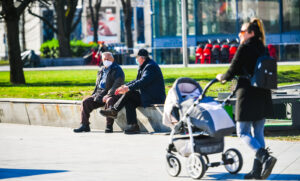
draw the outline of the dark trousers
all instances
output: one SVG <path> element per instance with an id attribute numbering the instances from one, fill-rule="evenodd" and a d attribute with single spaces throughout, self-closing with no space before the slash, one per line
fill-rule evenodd
<path id="1" fill-rule="evenodd" d="M 120 97 L 121 96 L 115 96 L 115 95 L 113 96 L 108 98 L 107 102 L 106 103 L 102 102 L 102 100 L 101 98 L 101 102 L 98 102 L 94 101 L 94 97 L 92 96 L 90 96 L 86 98 L 82 101 L 81 110 L 81 123 L 84 124 L 90 124 L 89 122 L 90 114 L 93 110 L 98 108 L 101 107 L 105 106 L 105 109 L 110 108 L 115 104 Z M 114 121 L 114 119 L 110 118 L 106 118 L 107 124 L 108 125 L 113 125 Z"/>
<path id="2" fill-rule="evenodd" d="M 130 91 L 125 94 L 123 94 L 119 100 L 115 103 L 114 108 L 118 111 L 120 111 L 125 105 L 126 113 L 127 124 L 137 124 L 136 108 L 139 106 L 141 106 L 141 96 L 139 92 L 137 91 Z"/>

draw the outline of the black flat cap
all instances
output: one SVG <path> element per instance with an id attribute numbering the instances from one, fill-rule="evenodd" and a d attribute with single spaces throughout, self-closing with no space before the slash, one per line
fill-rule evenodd
<path id="1" fill-rule="evenodd" d="M 148 57 L 149 55 L 148 51 L 145 49 L 140 49 L 138 53 L 138 56 Z"/>

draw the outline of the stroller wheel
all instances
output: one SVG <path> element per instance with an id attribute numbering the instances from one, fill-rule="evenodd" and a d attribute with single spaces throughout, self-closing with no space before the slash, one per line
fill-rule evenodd
<path id="1" fill-rule="evenodd" d="M 178 176 L 181 170 L 181 165 L 179 160 L 176 156 L 169 154 L 167 154 L 167 162 L 166 167 L 169 174 L 170 175 L 174 177 Z"/>
<path id="2" fill-rule="evenodd" d="M 226 164 L 224 165 L 226 170 L 230 173 L 233 174 L 234 174 L 238 173 L 241 169 L 243 165 L 243 161 L 241 153 L 237 150 L 232 148 L 230 149 L 229 149 L 224 153 L 226 161 L 232 162 L 233 163 Z"/>
<path id="3" fill-rule="evenodd" d="M 209 159 L 207 155 L 203 155 L 205 163 L 208 164 L 210 163 Z"/>
<path id="4" fill-rule="evenodd" d="M 204 174 L 206 170 L 206 165 L 202 157 L 198 154 L 192 154 L 188 157 L 187 162 L 187 171 L 190 176 L 194 179 L 200 179 Z"/>

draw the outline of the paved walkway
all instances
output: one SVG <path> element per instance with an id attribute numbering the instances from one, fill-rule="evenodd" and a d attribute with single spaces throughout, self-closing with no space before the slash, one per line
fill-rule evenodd
<path id="1" fill-rule="evenodd" d="M 184 160 L 182 160 L 183 169 L 179 177 L 175 178 L 168 175 L 165 169 L 165 148 L 168 142 L 169 137 L 161 134 L 155 134 L 125 135 L 121 133 L 105 134 L 101 131 L 95 130 L 89 133 L 76 134 L 69 128 L 47 127 L 0 123 L 0 180 L 20 180 L 24 181 L 45 180 L 57 180 L 72 181 L 76 180 L 87 181 L 101 180 L 102 181 L 151 181 L 158 181 L 175 180 L 179 181 L 192 180 L 187 174 L 184 168 Z M 300 180 L 300 142 L 288 142 L 267 140 L 267 145 L 271 147 L 278 161 L 269 180 Z M 252 168 L 250 162 L 254 154 L 237 138 L 233 137 L 226 137 L 225 142 L 226 148 L 233 147 L 239 149 L 242 153 L 244 160 L 244 165 L 240 173 L 236 175 L 229 175 L 223 166 L 208 169 L 202 180 L 242 180 L 243 176 Z M 220 160 L 220 154 L 210 156 L 211 161 L 216 161 Z"/>

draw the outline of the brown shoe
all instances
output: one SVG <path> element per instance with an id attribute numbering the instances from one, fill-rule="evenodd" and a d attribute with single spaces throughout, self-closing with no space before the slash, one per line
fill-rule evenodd
<path id="1" fill-rule="evenodd" d="M 100 110 L 100 114 L 103 116 L 111 118 L 116 119 L 117 117 L 118 112 L 114 109 L 112 108 L 111 108 L 104 110 Z"/>

